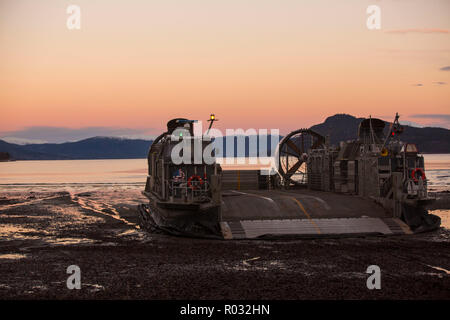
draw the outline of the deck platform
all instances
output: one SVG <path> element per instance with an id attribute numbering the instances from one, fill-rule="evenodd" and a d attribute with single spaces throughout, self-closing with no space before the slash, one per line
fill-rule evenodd
<path id="1" fill-rule="evenodd" d="M 247 190 L 243 191 L 233 190 L 222 192 L 222 220 L 221 225 L 222 233 L 225 239 L 246 239 L 266 237 L 295 236 L 308 237 L 366 235 L 383 235 L 406 234 L 412 233 L 408 226 L 399 219 L 393 218 L 380 206 L 372 200 L 350 195 L 346 195 L 300 189 L 287 191 L 277 190 L 268 191 L 256 190 Z"/>

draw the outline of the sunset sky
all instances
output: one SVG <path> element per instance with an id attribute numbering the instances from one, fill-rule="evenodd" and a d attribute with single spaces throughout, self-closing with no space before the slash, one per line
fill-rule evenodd
<path id="1" fill-rule="evenodd" d="M 398 111 L 402 120 L 424 125 L 450 127 L 450 1 L 446 0 L 222 0 L 70 0 L 0 0 L 0 136 L 39 141 L 67 141 L 95 135 L 138 136 L 155 135 L 162 131 L 168 119 L 178 117 L 205 120 L 214 112 L 219 119 L 218 128 L 278 128 L 284 133 L 321 122 L 328 116 L 338 113 L 346 113 L 360 117 L 374 115 L 390 121 Z M 68 30 L 66 8 L 73 3 L 81 8 L 81 30 Z M 381 8 L 381 30 L 368 30 L 366 7 L 374 4 Z"/>

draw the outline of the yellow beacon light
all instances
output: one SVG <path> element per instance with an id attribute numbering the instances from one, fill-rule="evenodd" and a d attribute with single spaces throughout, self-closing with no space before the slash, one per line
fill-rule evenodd
<path id="1" fill-rule="evenodd" d="M 215 118 L 215 114 L 210 114 L 210 119 L 207 121 L 211 123 L 210 124 L 207 132 L 208 135 L 210 129 L 211 129 L 212 126 L 215 121 L 217 121 L 219 120 Z"/>

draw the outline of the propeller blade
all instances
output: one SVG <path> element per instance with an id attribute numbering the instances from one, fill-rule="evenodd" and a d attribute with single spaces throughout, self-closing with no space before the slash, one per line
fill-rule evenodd
<path id="1" fill-rule="evenodd" d="M 288 146 L 298 154 L 298 156 L 301 156 L 302 155 L 302 151 L 290 140 L 287 140 L 286 143 Z"/>
<path id="2" fill-rule="evenodd" d="M 296 162 L 293 167 L 292 167 L 288 170 L 286 174 L 286 178 L 288 179 L 300 168 L 303 163 L 303 162 L 304 161 L 300 160 Z"/>
<path id="3" fill-rule="evenodd" d="M 284 155 L 294 156 L 293 157 L 299 158 L 301 157 L 297 154 L 292 153 L 287 151 L 282 151 L 281 153 L 282 157 Z"/>

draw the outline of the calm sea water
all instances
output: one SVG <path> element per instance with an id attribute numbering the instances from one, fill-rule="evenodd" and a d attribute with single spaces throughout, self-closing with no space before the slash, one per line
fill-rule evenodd
<path id="1" fill-rule="evenodd" d="M 119 184 L 144 184 L 147 172 L 147 159 L 119 159 L 117 160 L 61 160 L 27 161 L 0 162 L 0 185 L 35 184 L 69 184 L 104 183 L 108 184 L 112 183 Z M 429 190 L 450 190 L 450 154 L 427 154 L 425 157 L 426 174 L 429 181 Z M 237 164 L 235 165 L 223 164 L 223 169 L 240 168 L 257 168 L 246 159 L 247 164 Z"/>

